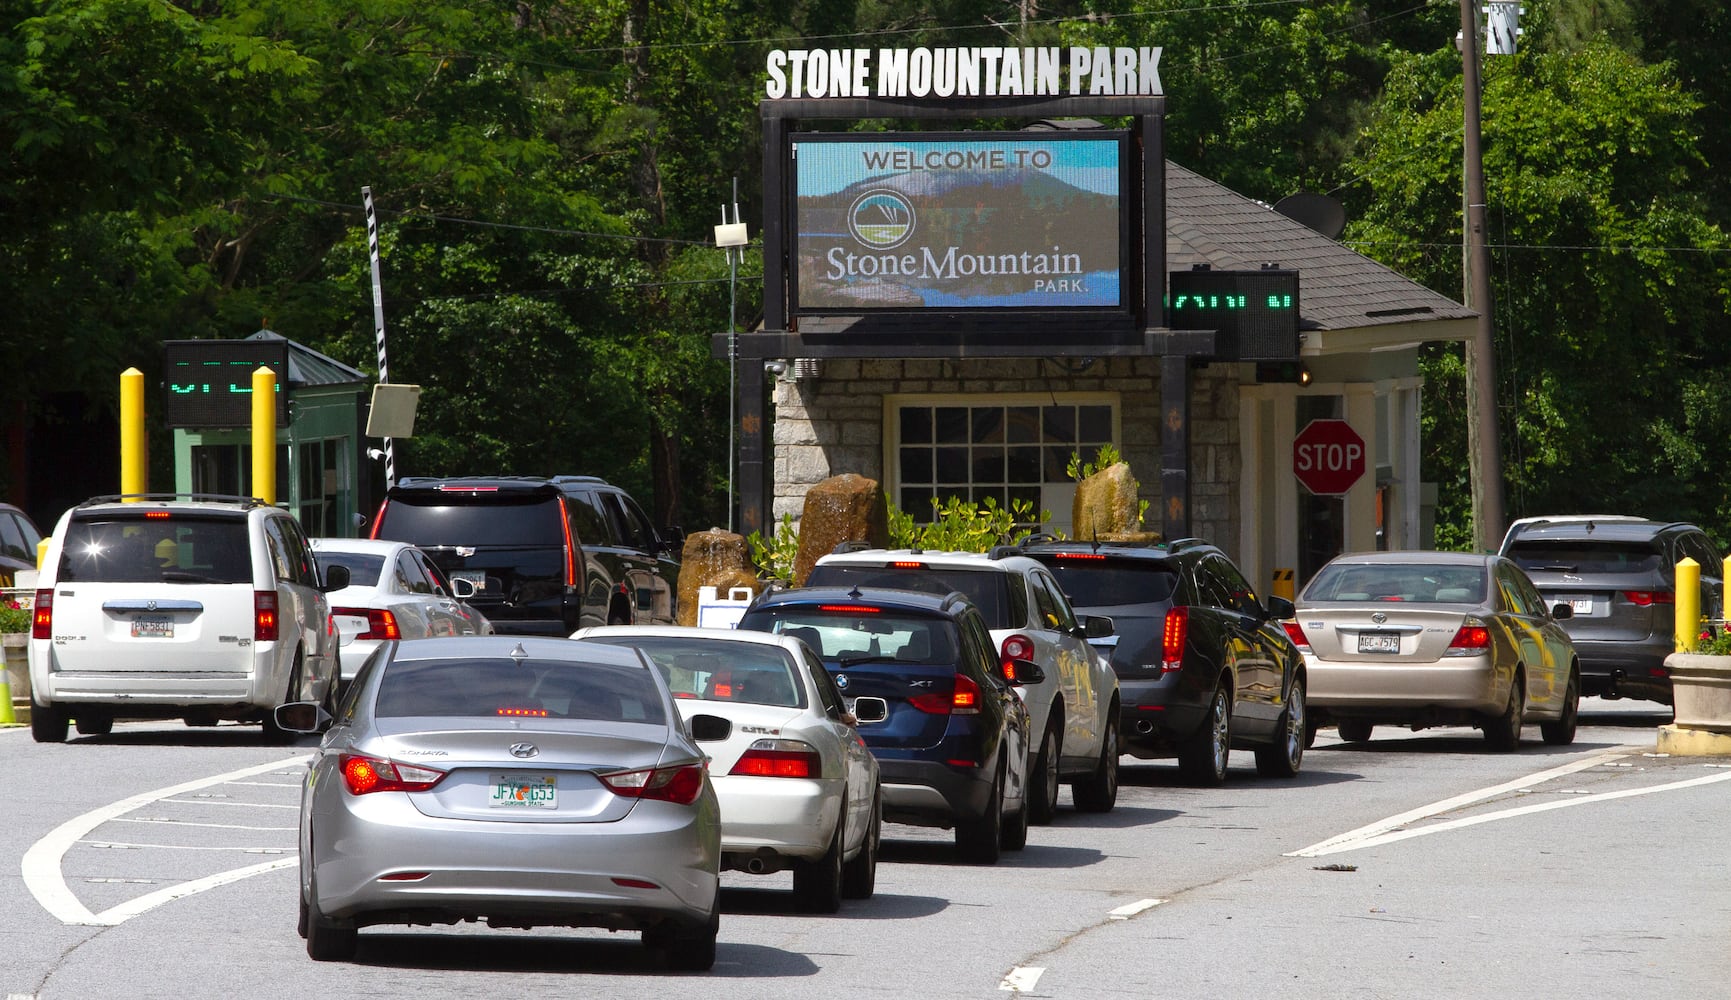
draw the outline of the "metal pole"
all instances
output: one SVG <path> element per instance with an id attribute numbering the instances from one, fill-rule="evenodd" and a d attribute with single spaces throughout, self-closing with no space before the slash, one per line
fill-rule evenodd
<path id="1" fill-rule="evenodd" d="M 735 445 L 735 431 L 737 423 L 737 362 L 736 295 L 738 262 L 744 250 L 729 246 L 726 250 L 730 271 L 729 348 L 729 401 L 730 405 L 728 453 L 728 531 L 732 532 L 734 527 L 736 450 Z M 733 181 L 732 224 L 739 224 L 738 181 L 736 176 Z M 729 225 L 727 206 L 722 207 L 722 225 Z"/>
<path id="2" fill-rule="evenodd" d="M 1480 131 L 1479 35 L 1476 19 L 1477 0 L 1460 0 L 1462 24 L 1464 162 L 1466 210 L 1464 222 L 1470 277 L 1469 306 L 1478 312 L 1476 334 L 1466 349 L 1469 442 L 1475 543 L 1481 551 L 1494 551 L 1500 543 L 1505 523 L 1496 384 L 1493 311 L 1489 281 L 1490 265 L 1485 233 L 1486 202 Z"/>
<path id="3" fill-rule="evenodd" d="M 363 199 L 366 220 L 371 271 L 371 287 L 373 300 L 378 367 L 378 383 L 388 385 L 386 350 L 378 228 L 376 220 L 370 186 L 363 186 Z M 394 445 L 392 437 L 384 437 L 383 444 L 386 468 L 385 473 L 385 486 L 388 491 L 395 483 Z"/>

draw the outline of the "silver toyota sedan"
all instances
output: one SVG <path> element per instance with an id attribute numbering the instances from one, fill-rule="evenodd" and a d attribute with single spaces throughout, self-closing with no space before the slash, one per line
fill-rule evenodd
<path id="1" fill-rule="evenodd" d="M 581 926 L 640 931 L 657 962 L 681 970 L 708 970 L 714 963 L 719 911 L 720 811 L 700 750 L 689 735 L 661 673 L 637 650 L 544 638 L 477 636 L 384 643 L 362 668 L 314 756 L 302 795 L 299 841 L 301 879 L 299 927 L 312 959 L 351 960 L 361 928 L 377 924 L 445 924 L 483 920 L 493 927 Z M 278 722 L 294 731 L 315 731 L 326 721 L 316 703 L 283 706 Z M 701 735 L 707 719 L 690 724 Z"/>

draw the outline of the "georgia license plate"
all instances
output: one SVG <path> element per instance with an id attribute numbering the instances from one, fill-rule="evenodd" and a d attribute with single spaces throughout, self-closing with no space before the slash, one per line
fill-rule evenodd
<path id="1" fill-rule="evenodd" d="M 486 574 L 484 570 L 454 570 L 446 574 L 453 580 L 466 580 L 472 583 L 478 593 L 486 590 Z"/>
<path id="2" fill-rule="evenodd" d="M 1591 614 L 1593 607 L 1593 600 L 1590 598 L 1582 598 L 1580 599 L 1569 599 L 1569 603 L 1574 614 L 1581 615 Z"/>
<path id="3" fill-rule="evenodd" d="M 1400 637 L 1398 633 L 1386 632 L 1364 632 L 1359 634 L 1358 652 L 1363 653 L 1398 653 L 1400 649 Z"/>
<path id="4" fill-rule="evenodd" d="M 490 775 L 490 808 L 536 808 L 553 809 L 557 807 L 555 777 L 551 775 L 521 776 L 500 775 Z"/>
<path id="5" fill-rule="evenodd" d="M 133 619 L 131 623 L 131 633 L 132 637 L 157 638 L 172 638 L 174 634 L 174 622 L 172 618 L 160 616 L 140 616 Z"/>

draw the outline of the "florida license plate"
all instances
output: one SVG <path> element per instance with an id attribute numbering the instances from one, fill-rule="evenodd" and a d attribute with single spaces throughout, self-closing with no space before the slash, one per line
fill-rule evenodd
<path id="1" fill-rule="evenodd" d="M 174 622 L 172 618 L 160 616 L 140 616 L 133 619 L 131 623 L 131 633 L 132 637 L 153 638 L 172 638 L 174 634 Z"/>
<path id="2" fill-rule="evenodd" d="M 1398 633 L 1365 632 L 1359 634 L 1358 652 L 1363 653 L 1398 653 L 1400 649 L 1400 637 Z"/>
<path id="3" fill-rule="evenodd" d="M 549 775 L 521 776 L 510 775 L 490 775 L 490 807 L 511 809 L 534 808 L 553 809 L 557 807 L 557 792 L 555 776 Z"/>

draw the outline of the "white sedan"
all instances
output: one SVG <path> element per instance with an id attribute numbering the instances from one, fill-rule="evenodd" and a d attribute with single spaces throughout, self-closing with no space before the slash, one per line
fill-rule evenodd
<path id="1" fill-rule="evenodd" d="M 817 656 L 799 640 L 767 633 L 660 626 L 608 626 L 577 630 L 572 639 L 636 647 L 661 669 L 687 722 L 695 715 L 720 716 L 732 725 L 725 739 L 703 742 L 722 816 L 722 869 L 761 875 L 791 869 L 796 907 L 805 912 L 836 912 L 842 898 L 867 899 L 873 894 L 882 820 L 878 763 L 859 737 L 836 684 Z"/>
<path id="2" fill-rule="evenodd" d="M 333 621 L 340 634 L 343 683 L 352 680 L 364 662 L 381 643 L 390 640 L 495 633 L 486 617 L 463 601 L 455 588 L 468 586 L 467 581 L 454 585 L 422 551 L 408 543 L 367 539 L 315 538 L 310 540 L 320 566 L 341 565 L 350 569 L 350 585 L 328 595 Z"/>

